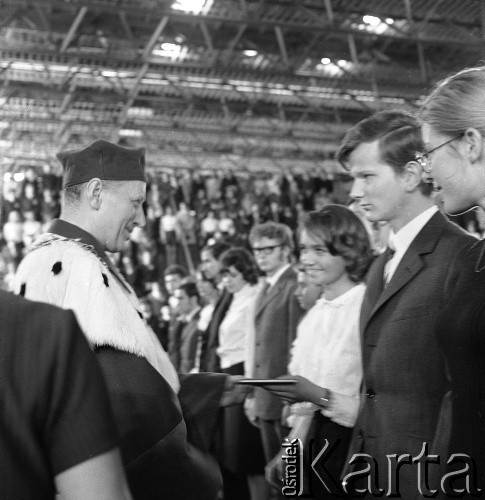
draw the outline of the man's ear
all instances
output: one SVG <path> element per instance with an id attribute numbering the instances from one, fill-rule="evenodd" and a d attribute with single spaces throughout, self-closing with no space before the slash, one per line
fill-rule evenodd
<path id="1" fill-rule="evenodd" d="M 99 210 L 101 206 L 102 200 L 102 195 L 103 187 L 101 179 L 97 178 L 93 178 L 88 182 L 86 190 L 86 195 L 91 208 L 95 210 Z"/>
<path id="2" fill-rule="evenodd" d="M 413 160 L 408 162 L 405 166 L 405 184 L 408 191 L 413 191 L 418 188 L 423 181 L 423 168 L 418 162 Z"/>
<path id="3" fill-rule="evenodd" d="M 485 154 L 484 145 L 484 138 L 478 130 L 474 128 L 468 128 L 465 132 L 462 142 L 465 148 L 465 154 L 470 163 L 474 163 L 483 159 Z"/>

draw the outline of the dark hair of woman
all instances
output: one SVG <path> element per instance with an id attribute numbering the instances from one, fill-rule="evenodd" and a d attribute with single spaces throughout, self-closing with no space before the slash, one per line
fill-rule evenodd
<path id="1" fill-rule="evenodd" d="M 237 248 L 232 248 L 223 253 L 219 259 L 222 266 L 221 273 L 227 272 L 231 266 L 241 273 L 245 281 L 253 285 L 257 283 L 259 274 L 258 269 L 253 257 L 249 251 L 241 247 L 235 247 Z"/>
<path id="2" fill-rule="evenodd" d="M 362 221 L 353 211 L 342 205 L 329 204 L 320 211 L 309 212 L 302 228 L 311 236 L 323 242 L 332 256 L 338 255 L 344 258 L 346 270 L 351 280 L 355 282 L 363 281 L 374 258 L 372 246 L 368 233 Z"/>

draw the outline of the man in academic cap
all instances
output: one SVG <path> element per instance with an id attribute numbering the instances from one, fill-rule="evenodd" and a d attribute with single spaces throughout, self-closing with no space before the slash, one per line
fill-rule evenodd
<path id="1" fill-rule="evenodd" d="M 84 333 L 95 352 L 105 376 L 117 426 L 122 436 L 120 447 L 130 488 L 135 498 L 146 499 L 214 500 L 220 487 L 220 474 L 215 463 L 207 453 L 187 444 L 187 430 L 181 408 L 185 396 L 177 397 L 180 387 L 178 376 L 153 332 L 142 318 L 140 303 L 132 290 L 104 252 L 121 252 L 134 228 L 145 226 L 145 216 L 142 208 L 146 190 L 144 149 L 123 147 L 100 140 L 81 150 L 62 152 L 57 155 L 64 168 L 63 185 L 63 202 L 61 218 L 53 221 L 46 233 L 38 237 L 19 267 L 16 278 L 16 290 L 27 298 L 51 303 L 75 312 Z M 208 444 L 200 434 L 209 433 L 214 425 L 223 388 L 231 385 L 225 375 L 204 374 L 195 381 L 188 379 L 184 394 L 192 394 L 191 414 L 200 412 L 205 428 L 190 427 L 191 437 L 200 444 Z M 201 396 L 194 402 L 194 392 Z"/>

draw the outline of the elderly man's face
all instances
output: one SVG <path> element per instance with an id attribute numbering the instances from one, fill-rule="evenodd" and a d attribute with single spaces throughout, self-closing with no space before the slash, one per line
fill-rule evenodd
<path id="1" fill-rule="evenodd" d="M 105 250 L 112 252 L 118 252 L 124 249 L 132 231 L 137 226 L 142 228 L 145 224 L 145 218 L 142 206 L 145 199 L 146 189 L 146 183 L 142 181 L 123 181 L 111 183 L 104 187 L 102 193 L 102 201 L 99 213 L 104 230 L 105 237 L 101 242 L 104 246 Z"/>

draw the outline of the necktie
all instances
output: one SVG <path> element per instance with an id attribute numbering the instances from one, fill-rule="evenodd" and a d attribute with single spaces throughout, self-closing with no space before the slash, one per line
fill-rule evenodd
<path id="1" fill-rule="evenodd" d="M 388 245 L 385 252 L 385 258 L 386 262 L 384 268 L 384 286 L 387 286 L 391 278 L 390 271 L 391 271 L 392 261 L 393 258 L 395 253 L 395 249 L 390 246 L 392 245 Z"/>

